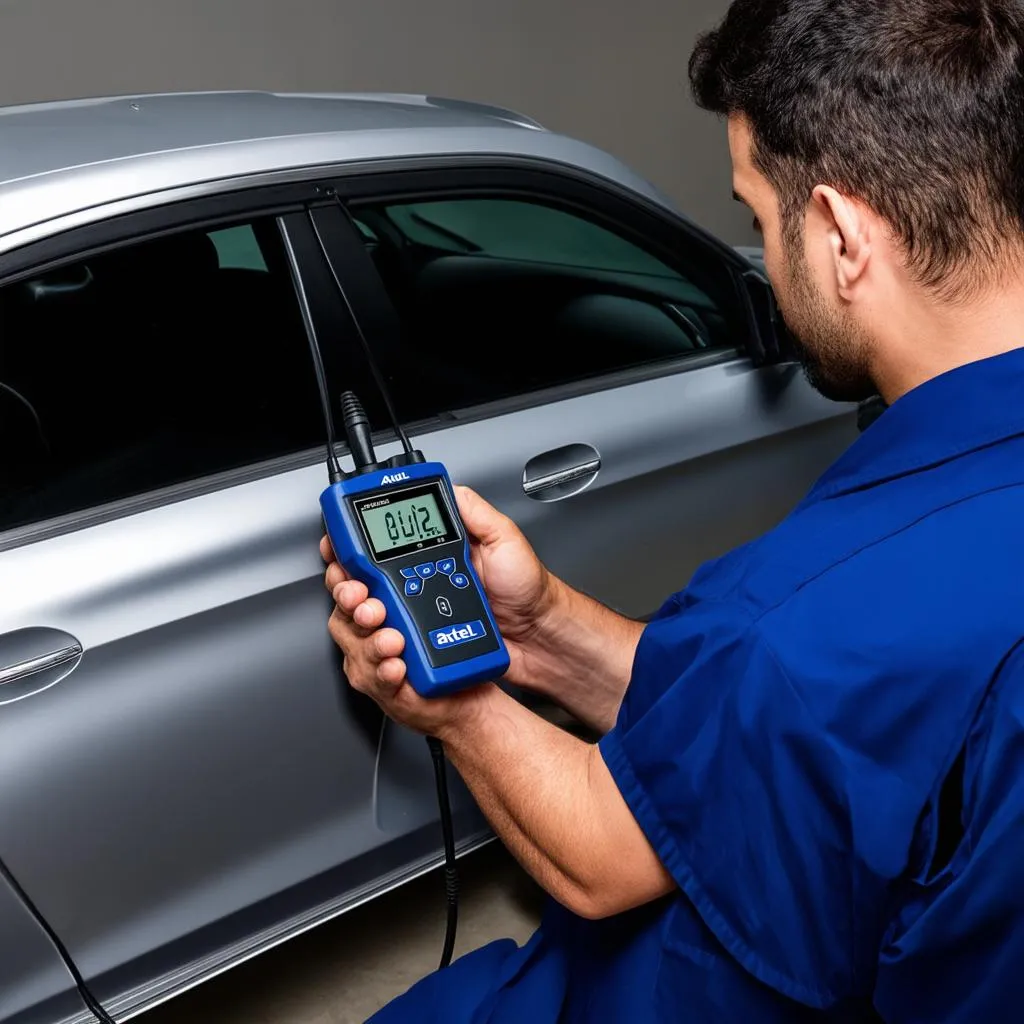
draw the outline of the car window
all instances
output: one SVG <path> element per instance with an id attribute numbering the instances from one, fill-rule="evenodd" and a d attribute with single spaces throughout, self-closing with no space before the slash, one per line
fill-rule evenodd
<path id="1" fill-rule="evenodd" d="M 280 235 L 273 219 L 208 231 L 193 230 L 125 246 L 0 287 L 0 530 L 46 519 L 312 447 L 320 442 L 323 431 L 311 354 Z"/>
<path id="2" fill-rule="evenodd" d="M 741 343 L 729 305 L 736 306 L 724 266 L 720 291 L 697 285 L 685 270 L 650 252 L 644 241 L 575 207 L 518 197 L 450 198 L 409 202 L 361 203 L 352 210 L 367 241 L 367 249 L 401 318 L 404 330 L 401 351 L 390 353 L 388 371 L 403 418 L 414 419 L 627 369 L 665 362 L 718 349 L 736 349 Z M 701 281 L 715 277 L 704 266 Z"/>

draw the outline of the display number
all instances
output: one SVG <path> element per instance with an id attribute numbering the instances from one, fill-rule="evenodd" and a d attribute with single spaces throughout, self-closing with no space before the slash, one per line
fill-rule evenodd
<path id="1" fill-rule="evenodd" d="M 390 541 L 434 539 L 444 531 L 433 523 L 430 511 L 426 506 L 413 504 L 408 509 L 408 515 L 399 509 L 385 513 L 385 524 Z"/>

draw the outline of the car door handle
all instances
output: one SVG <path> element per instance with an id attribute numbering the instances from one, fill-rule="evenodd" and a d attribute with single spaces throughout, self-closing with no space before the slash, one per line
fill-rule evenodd
<path id="1" fill-rule="evenodd" d="M 577 443 L 568 445 L 536 456 L 527 463 L 523 475 L 523 489 L 528 497 L 541 501 L 561 500 L 581 492 L 597 477 L 602 465 L 600 453 L 591 445 Z"/>
<path id="2" fill-rule="evenodd" d="M 64 678 L 78 666 L 83 654 L 83 647 L 76 638 L 60 630 L 34 627 L 11 632 L 0 636 L 0 704 L 4 704 L 47 689 Z"/>
<path id="3" fill-rule="evenodd" d="M 0 668 L 0 686 L 24 679 L 35 674 L 60 667 L 77 658 L 82 654 L 82 648 L 78 646 L 70 646 L 66 648 Z"/>

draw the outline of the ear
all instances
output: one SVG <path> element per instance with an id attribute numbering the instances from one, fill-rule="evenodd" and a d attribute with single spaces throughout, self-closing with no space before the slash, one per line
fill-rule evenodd
<path id="1" fill-rule="evenodd" d="M 857 284 L 862 280 L 867 270 L 872 251 L 871 224 L 859 204 L 829 186 L 819 184 L 812 193 L 813 208 L 816 215 L 823 220 L 835 274 L 836 285 L 841 297 L 848 300 Z"/>

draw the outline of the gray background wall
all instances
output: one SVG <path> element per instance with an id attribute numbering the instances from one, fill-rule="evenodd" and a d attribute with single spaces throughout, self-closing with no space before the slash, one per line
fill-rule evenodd
<path id="1" fill-rule="evenodd" d="M 0 104 L 131 92 L 193 89 L 368 90 L 428 93 L 492 102 L 521 110 L 555 130 L 569 133 L 612 151 L 669 193 L 692 217 L 733 243 L 751 240 L 747 218 L 731 199 L 724 125 L 691 104 L 685 68 L 695 35 L 722 16 L 729 0 L 0 0 Z"/>

